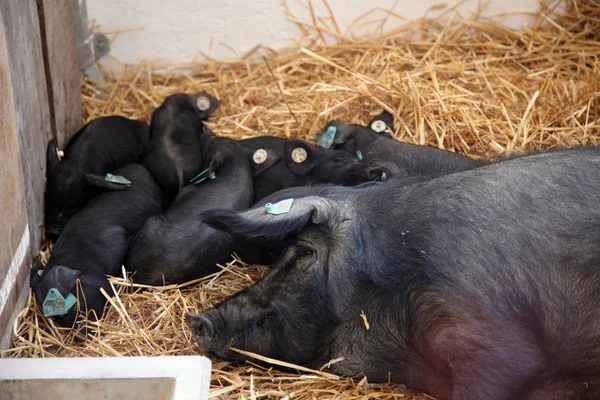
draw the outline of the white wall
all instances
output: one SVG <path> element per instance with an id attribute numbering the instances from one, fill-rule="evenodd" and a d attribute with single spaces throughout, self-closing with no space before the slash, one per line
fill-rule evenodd
<path id="1" fill-rule="evenodd" d="M 301 33 L 294 24 L 287 19 L 283 0 L 87 0 L 89 19 L 99 25 L 102 32 L 112 32 L 120 30 L 142 29 L 123 33 L 111 44 L 111 55 L 125 63 L 136 63 L 143 59 L 164 60 L 177 63 L 203 59 L 201 51 L 217 59 L 230 59 L 239 57 L 259 43 L 276 48 L 291 44 L 293 40 L 301 37 Z M 347 31 L 351 22 L 364 13 L 376 7 L 390 9 L 410 19 L 414 19 L 425 15 L 430 7 L 445 2 L 442 0 L 328 0 L 343 33 Z M 490 16 L 507 13 L 537 12 L 539 0 L 489 0 L 485 14 Z M 306 0 L 288 0 L 288 5 L 295 15 L 304 21 L 311 21 Z M 478 6 L 481 0 L 468 0 L 459 8 L 463 16 L 468 17 Z M 502 22 L 514 27 L 521 27 L 526 22 L 522 16 L 508 15 Z M 327 16 L 327 10 L 321 0 L 313 0 L 315 13 L 320 16 Z M 388 30 L 402 24 L 400 19 L 390 16 L 384 28 Z M 374 29 L 372 24 L 370 27 L 354 27 L 355 33 L 361 34 Z M 379 18 L 385 14 L 379 12 L 364 18 L 363 22 Z M 458 4 L 457 0 L 445 0 L 448 5 Z M 428 15 L 433 15 L 441 11 L 430 11 Z"/>

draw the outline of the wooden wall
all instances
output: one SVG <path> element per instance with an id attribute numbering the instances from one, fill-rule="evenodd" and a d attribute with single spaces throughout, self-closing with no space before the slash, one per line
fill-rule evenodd
<path id="1" fill-rule="evenodd" d="M 51 101 L 50 106 L 50 114 L 52 121 L 53 136 L 57 139 L 58 147 L 63 150 L 68 140 L 82 125 L 82 112 L 78 58 L 78 48 L 76 40 L 75 22 L 70 1 L 64 0 L 59 1 L 53 0 L 37 0 L 42 30 L 42 47 L 44 55 L 46 77 L 48 84 L 48 96 Z"/>
<path id="2" fill-rule="evenodd" d="M 12 82 L 8 56 L 6 36 L 4 30 L 0 29 L 0 97 L 0 121 L 0 159 L 0 205 L 4 211 L 2 221 L 0 225 L 0 277 L 4 278 L 0 282 L 0 332 L 10 331 L 9 323 L 14 317 L 15 307 L 19 302 L 20 293 L 26 292 L 25 287 L 27 283 L 27 269 L 23 266 L 30 262 L 30 240 L 25 203 L 25 193 L 19 146 Z M 6 347 L 8 337 L 4 334 L 0 339 L 0 346 Z"/>
<path id="3" fill-rule="evenodd" d="M 70 2 L 66 1 L 32 0 L 0 0 L 0 119 L 0 207 L 3 217 L 0 226 L 0 350 L 8 346 L 14 318 L 23 305 L 29 290 L 29 279 L 31 260 L 36 257 L 42 238 L 44 189 L 46 160 L 45 151 L 48 140 L 54 136 L 63 144 L 81 125 L 81 101 L 75 37 Z"/>

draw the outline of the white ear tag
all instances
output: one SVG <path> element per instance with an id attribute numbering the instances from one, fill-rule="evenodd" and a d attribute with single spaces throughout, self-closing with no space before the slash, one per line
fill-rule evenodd
<path id="1" fill-rule="evenodd" d="M 59 161 L 60 162 L 64 156 L 64 151 L 60 150 L 56 147 L 56 154 Z"/>
<path id="2" fill-rule="evenodd" d="M 253 155 L 253 162 L 257 164 L 261 164 L 265 162 L 267 160 L 268 156 L 267 152 L 263 149 L 259 149 L 255 151 Z"/>
<path id="3" fill-rule="evenodd" d="M 200 96 L 196 101 L 196 105 L 199 110 L 204 111 L 208 110 L 210 108 L 211 104 L 210 100 L 208 97 L 204 96 Z"/>
<path id="4" fill-rule="evenodd" d="M 302 163 L 306 160 L 308 155 L 306 150 L 305 149 L 301 147 L 297 147 L 292 151 L 291 156 L 292 160 L 296 163 Z"/>
<path id="5" fill-rule="evenodd" d="M 385 131 L 387 129 L 387 125 L 384 121 L 380 120 L 375 120 L 371 125 L 371 129 L 376 132 L 380 133 Z"/>

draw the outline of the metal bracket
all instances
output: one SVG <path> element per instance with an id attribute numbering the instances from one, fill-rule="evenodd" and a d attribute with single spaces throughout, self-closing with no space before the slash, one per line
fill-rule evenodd
<path id="1" fill-rule="evenodd" d="M 108 54 L 110 50 L 110 43 L 107 37 L 99 32 L 90 33 L 89 28 L 86 0 L 71 0 L 72 10 L 74 16 L 75 24 L 76 36 L 78 44 L 78 59 L 81 70 L 86 76 L 95 81 L 101 83 L 105 83 L 104 78 L 97 65 L 96 60 Z"/>

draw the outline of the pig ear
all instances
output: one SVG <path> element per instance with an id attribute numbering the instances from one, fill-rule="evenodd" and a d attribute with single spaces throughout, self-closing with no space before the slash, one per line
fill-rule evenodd
<path id="1" fill-rule="evenodd" d="M 390 137 L 391 139 L 391 135 L 386 130 L 388 129 L 394 132 L 394 124 L 393 115 L 385 110 L 383 112 L 376 116 L 372 118 L 368 125 L 371 130 L 383 136 Z"/>
<path id="2" fill-rule="evenodd" d="M 230 150 L 225 148 L 221 148 L 216 151 L 212 156 L 208 165 L 208 172 L 209 174 L 214 172 L 221 168 L 225 163 L 231 154 Z"/>
<path id="3" fill-rule="evenodd" d="M 60 165 L 60 160 L 58 157 L 58 150 L 56 146 L 56 142 L 54 138 L 48 142 L 47 149 L 47 171 L 51 171 L 55 168 Z"/>
<path id="4" fill-rule="evenodd" d="M 99 175 L 88 173 L 85 177 L 86 181 L 90 184 L 94 186 L 110 190 L 123 190 L 128 189 L 129 185 L 110 182 L 105 180 L 105 177 Z"/>
<path id="5" fill-rule="evenodd" d="M 220 100 L 216 98 L 205 92 L 200 92 L 193 96 L 193 101 L 199 112 L 201 120 L 206 120 L 221 104 Z"/>
<path id="6" fill-rule="evenodd" d="M 332 145 L 336 145 L 343 144 L 353 139 L 354 134 L 354 130 L 353 126 L 346 124 L 336 120 L 331 120 L 328 124 L 325 130 L 316 136 L 315 139 L 317 143 L 320 147 L 327 148 L 331 148 Z"/>
<path id="7" fill-rule="evenodd" d="M 58 290 L 64 298 L 66 297 L 75 286 L 77 279 L 82 272 L 60 265 L 51 268 L 45 271 L 34 288 L 36 295 L 41 304 L 43 303 L 49 291 L 54 288 Z"/>
<path id="8" fill-rule="evenodd" d="M 282 154 L 271 149 L 259 149 L 254 151 L 249 151 L 251 159 L 252 176 L 255 177 L 259 175 L 266 170 L 272 167 L 282 158 Z"/>
<path id="9" fill-rule="evenodd" d="M 334 145 L 344 144 L 354 139 L 354 126 L 339 122 L 335 122 L 332 126 L 336 126 L 336 133 L 333 142 Z"/>
<path id="10" fill-rule="evenodd" d="M 242 212 L 236 212 L 231 210 L 221 209 L 209 210 L 200 215 L 200 220 L 215 228 L 242 237 L 252 237 L 253 239 L 280 240 L 295 233 L 300 229 L 309 224 L 326 224 L 335 218 L 336 209 L 334 201 L 322 197 L 311 196 L 303 198 L 283 200 L 274 204 L 268 203 L 264 206 L 255 208 Z"/>
<path id="11" fill-rule="evenodd" d="M 315 163 L 315 157 L 313 149 L 311 145 L 300 140 L 289 140 L 284 145 L 284 156 L 285 162 L 288 167 L 294 174 L 302 176 L 306 175 L 314 169 Z"/>

